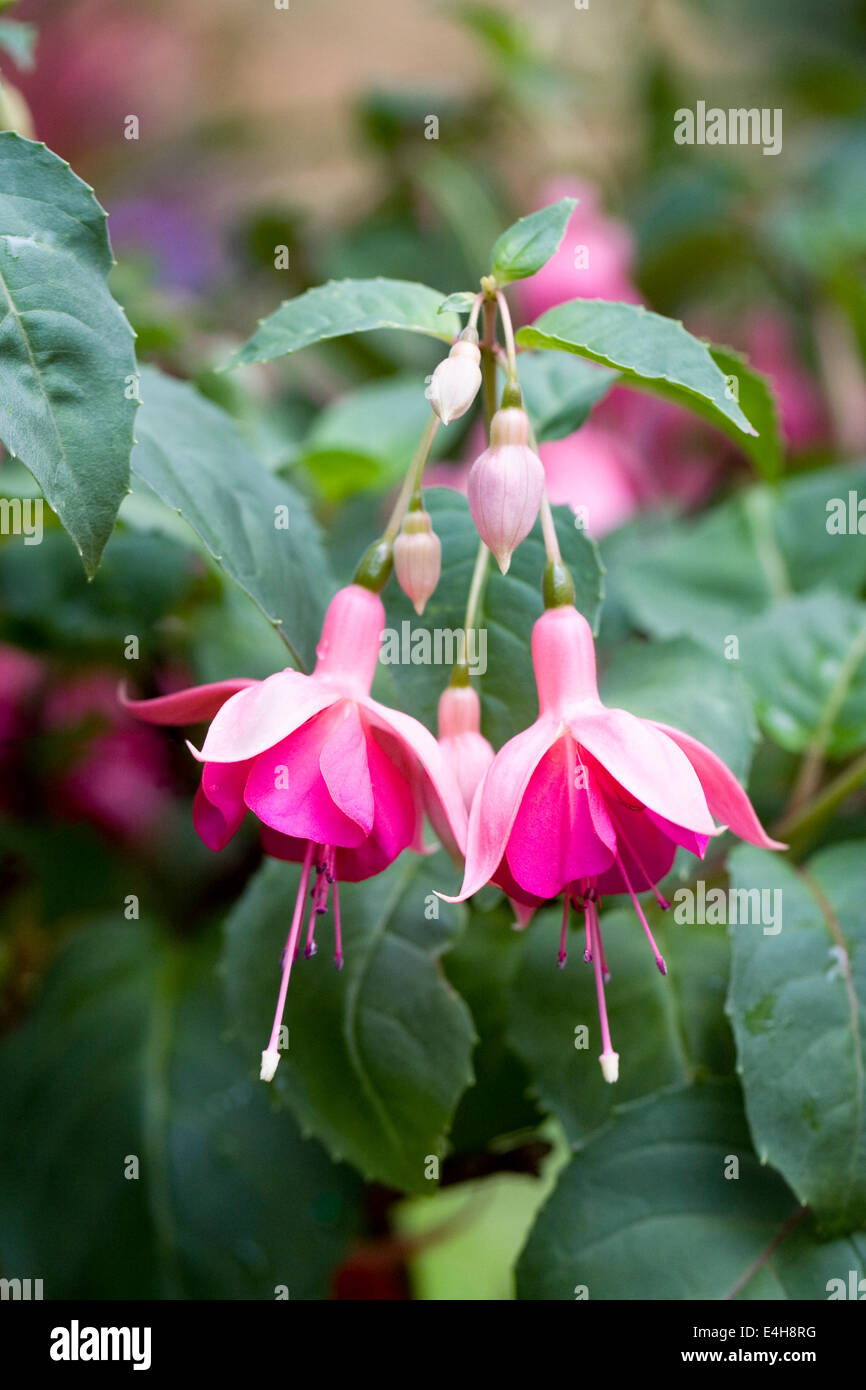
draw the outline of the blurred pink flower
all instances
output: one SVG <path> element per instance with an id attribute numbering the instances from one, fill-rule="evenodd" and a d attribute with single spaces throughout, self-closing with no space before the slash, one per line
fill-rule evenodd
<path id="1" fill-rule="evenodd" d="M 803 450 L 818 445 L 827 437 L 828 425 L 820 394 L 814 382 L 797 358 L 791 328 L 783 316 L 769 308 L 762 308 L 747 319 L 741 345 L 754 368 L 769 378 L 776 396 L 783 433 L 790 449 Z"/>

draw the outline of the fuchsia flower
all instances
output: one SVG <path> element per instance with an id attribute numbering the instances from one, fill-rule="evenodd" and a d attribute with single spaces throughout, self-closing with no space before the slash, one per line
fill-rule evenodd
<path id="1" fill-rule="evenodd" d="M 671 868 L 677 845 L 703 857 L 709 837 L 718 833 L 713 815 L 738 836 L 764 848 L 785 848 L 765 834 L 745 792 L 725 764 L 699 741 L 671 727 L 603 706 L 597 691 L 594 644 L 588 622 L 571 605 L 551 608 L 534 625 L 532 644 L 540 713 L 531 727 L 510 740 L 497 754 L 477 791 L 470 816 L 464 880 L 459 895 L 449 901 L 464 901 L 491 880 L 528 909 L 564 893 L 563 926 L 559 959 L 563 965 L 570 904 L 584 911 L 587 960 L 594 964 L 603 1044 L 600 1060 L 606 1081 L 617 1080 L 618 1058 L 611 1045 L 604 997 L 605 963 L 598 912 L 601 895 L 626 892 L 630 897 L 662 973 L 667 972 L 636 894 L 654 887 Z"/>
<path id="2" fill-rule="evenodd" d="M 544 489 L 544 468 L 539 458 L 529 445 L 529 421 L 525 411 L 513 406 L 499 409 L 494 415 L 490 427 L 490 444 L 474 462 L 467 478 L 467 496 L 473 520 L 482 539 L 495 556 L 503 573 L 507 573 L 513 552 L 530 532 L 538 515 Z"/>
<path id="3" fill-rule="evenodd" d="M 413 718 L 379 704 L 369 696 L 386 618 L 380 597 L 355 583 L 336 593 L 326 613 L 313 676 L 286 669 L 260 681 L 227 681 L 148 701 L 126 701 L 133 713 L 154 723 L 177 724 L 214 716 L 200 753 L 192 750 L 204 767 L 194 809 L 195 826 L 203 841 L 216 851 L 225 847 L 251 809 L 261 822 L 263 846 L 269 855 L 302 863 L 301 879 L 284 955 L 281 988 L 270 1041 L 262 1056 L 262 1079 L 271 1080 L 279 1060 L 277 1044 L 292 964 L 298 948 L 304 905 L 314 865 L 317 873 L 305 953 L 313 955 L 315 917 L 324 912 L 333 887 L 337 965 L 342 965 L 338 881 L 360 881 L 383 871 L 407 846 L 421 852 L 424 811 L 447 848 L 463 850 L 467 819 L 460 791 L 432 734 Z"/>

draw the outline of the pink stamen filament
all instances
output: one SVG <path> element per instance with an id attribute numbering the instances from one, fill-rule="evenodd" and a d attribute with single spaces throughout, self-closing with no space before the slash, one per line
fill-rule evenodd
<path id="1" fill-rule="evenodd" d="M 307 847 L 291 925 L 283 955 L 281 984 L 272 1029 L 268 1046 L 268 1052 L 275 1052 L 283 1017 L 291 971 L 297 949 L 315 845 L 310 841 Z"/>
<path id="2" fill-rule="evenodd" d="M 343 957 L 338 883 L 334 877 L 333 886 L 333 900 L 335 943 L 335 965 L 339 971 L 343 968 Z"/>
<path id="3" fill-rule="evenodd" d="M 622 840 L 638 866 L 646 881 L 646 887 L 652 891 L 660 907 L 664 910 L 670 909 L 670 903 L 662 896 L 645 867 L 642 859 L 621 827 L 617 825 L 617 837 Z"/>
<path id="4" fill-rule="evenodd" d="M 650 944 L 660 973 L 666 975 L 667 971 L 665 962 L 656 944 L 652 933 L 643 911 L 638 901 L 621 857 L 617 851 L 616 861 L 625 881 L 631 900 Z"/>
<path id="5" fill-rule="evenodd" d="M 600 1059 L 605 1080 L 616 1081 L 618 1073 L 618 1056 L 612 1046 L 605 1000 L 603 970 L 602 966 L 603 952 L 601 933 L 596 904 L 592 900 L 586 903 L 585 911 L 592 942 L 592 952 L 603 1049 Z"/>
<path id="6" fill-rule="evenodd" d="M 567 959 L 566 936 L 568 924 L 569 910 L 569 892 L 567 889 L 564 896 L 563 913 L 558 961 L 559 969 L 565 966 Z"/>

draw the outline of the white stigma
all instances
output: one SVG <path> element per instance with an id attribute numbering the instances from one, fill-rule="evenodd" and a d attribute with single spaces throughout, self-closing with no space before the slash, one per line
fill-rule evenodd
<path id="1" fill-rule="evenodd" d="M 270 1082 L 273 1078 L 280 1060 L 280 1054 L 278 1050 L 274 1049 L 267 1049 L 262 1052 L 261 1057 L 262 1059 L 261 1064 L 260 1079 L 266 1082 Z"/>
<path id="2" fill-rule="evenodd" d="M 614 1083 L 618 1081 L 619 1069 L 619 1054 L 615 1052 L 610 1052 L 601 1055 L 599 1059 L 605 1081 L 609 1083 Z"/>

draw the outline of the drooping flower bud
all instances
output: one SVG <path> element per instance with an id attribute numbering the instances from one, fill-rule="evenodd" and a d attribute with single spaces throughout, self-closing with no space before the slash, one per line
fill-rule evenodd
<path id="1" fill-rule="evenodd" d="M 494 756 L 494 749 L 480 731 L 480 702 L 476 692 L 469 684 L 460 686 L 450 685 L 441 695 L 438 707 L 438 724 L 439 744 L 447 765 L 456 777 L 467 811 L 470 810 L 477 789 Z"/>
<path id="2" fill-rule="evenodd" d="M 432 408 L 445 425 L 464 415 L 472 404 L 481 385 L 480 350 L 476 342 L 470 337 L 461 336 L 451 349 L 448 357 L 439 363 L 433 374 L 428 393 Z"/>
<path id="3" fill-rule="evenodd" d="M 433 530 L 430 515 L 421 508 L 408 511 L 393 548 L 394 566 L 398 582 L 412 602 L 416 612 L 420 617 L 427 602 L 436 589 L 441 571 L 441 542 Z"/>
<path id="4" fill-rule="evenodd" d="M 539 511 L 544 489 L 544 468 L 538 456 L 529 446 L 529 422 L 526 413 L 516 406 L 508 406 L 495 413 L 491 425 L 490 445 L 476 460 L 469 473 L 467 492 L 471 513 L 481 538 L 494 554 L 503 573 L 507 573 L 513 552 L 531 530 Z"/>

